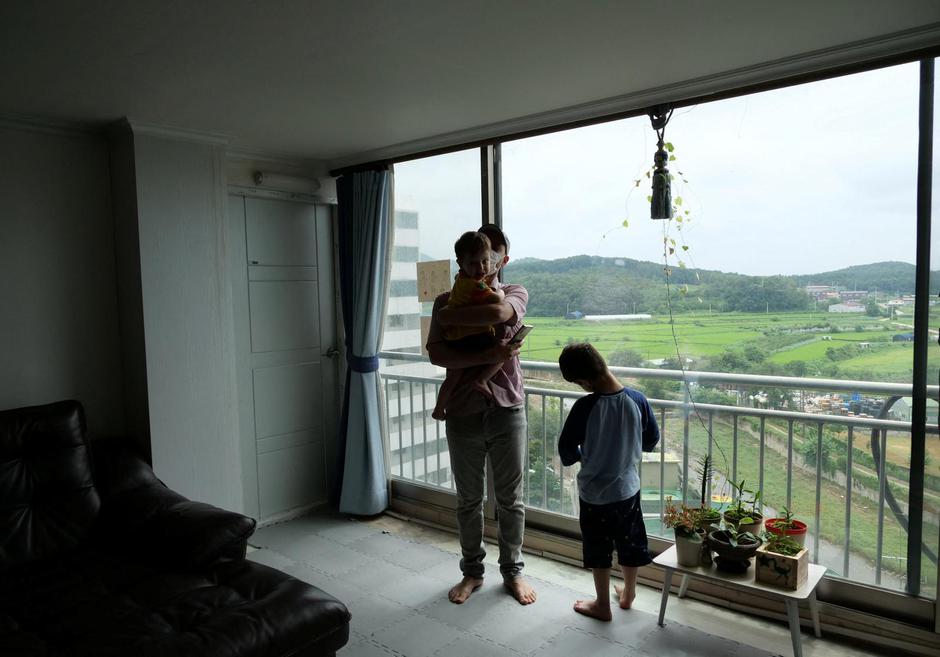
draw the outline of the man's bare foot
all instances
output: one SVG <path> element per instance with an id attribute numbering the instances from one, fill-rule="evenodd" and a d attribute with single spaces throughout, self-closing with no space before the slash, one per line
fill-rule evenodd
<path id="1" fill-rule="evenodd" d="M 444 421 L 446 418 L 446 413 L 444 409 L 435 407 L 432 413 L 432 418 L 439 421 Z"/>
<path id="2" fill-rule="evenodd" d="M 536 601 L 536 592 L 528 583 L 524 578 L 520 577 L 515 578 L 504 581 L 505 586 L 519 603 L 523 605 L 527 605 Z"/>
<path id="3" fill-rule="evenodd" d="M 450 589 L 448 596 L 449 600 L 456 604 L 461 604 L 467 600 L 471 594 L 482 586 L 484 580 L 477 578 L 467 577 L 465 576 L 460 582 Z"/>
<path id="4" fill-rule="evenodd" d="M 480 381 L 475 381 L 471 384 L 475 390 L 479 392 L 483 395 L 488 398 L 494 398 L 494 394 L 492 390 L 489 385 L 488 381 L 484 380 Z"/>
<path id="5" fill-rule="evenodd" d="M 577 600 L 573 607 L 576 612 L 603 621 L 612 621 L 612 616 L 609 604 L 605 607 L 599 604 L 597 600 Z"/>
<path id="6" fill-rule="evenodd" d="M 614 588 L 619 600 L 619 606 L 623 609 L 630 609 L 636 596 L 635 590 L 629 593 L 631 594 L 627 598 L 627 592 L 624 586 L 615 583 Z"/>

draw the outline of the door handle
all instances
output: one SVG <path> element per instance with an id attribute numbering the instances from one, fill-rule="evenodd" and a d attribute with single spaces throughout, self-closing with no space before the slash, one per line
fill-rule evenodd
<path id="1" fill-rule="evenodd" d="M 326 350 L 322 355 L 325 357 L 334 358 L 340 354 L 340 351 L 335 347 L 331 347 Z"/>

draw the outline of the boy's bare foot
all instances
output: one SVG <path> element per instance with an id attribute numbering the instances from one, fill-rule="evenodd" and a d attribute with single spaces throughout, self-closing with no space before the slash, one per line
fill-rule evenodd
<path id="1" fill-rule="evenodd" d="M 482 586 L 483 580 L 479 578 L 465 577 L 460 582 L 450 589 L 448 596 L 449 600 L 456 604 L 461 604 L 467 600 L 471 594 Z"/>
<path id="2" fill-rule="evenodd" d="M 432 418 L 439 421 L 444 421 L 446 418 L 446 413 L 444 409 L 435 407 L 432 413 Z"/>
<path id="3" fill-rule="evenodd" d="M 636 596 L 635 590 L 631 592 L 628 599 L 626 590 L 623 585 L 615 584 L 614 587 L 616 593 L 619 599 L 619 606 L 623 609 L 631 609 L 634 600 Z"/>
<path id="4" fill-rule="evenodd" d="M 599 604 L 597 600 L 577 600 L 573 607 L 576 612 L 603 621 L 612 621 L 612 616 L 609 604 L 605 607 Z"/>
<path id="5" fill-rule="evenodd" d="M 474 381 L 472 384 L 473 388 L 479 392 L 483 395 L 488 398 L 494 398 L 494 394 L 489 385 L 488 381 L 482 380 L 484 381 Z"/>
<path id="6" fill-rule="evenodd" d="M 515 578 L 503 581 L 505 586 L 519 603 L 523 605 L 527 605 L 536 601 L 536 592 L 528 583 L 524 578 L 520 577 Z"/>

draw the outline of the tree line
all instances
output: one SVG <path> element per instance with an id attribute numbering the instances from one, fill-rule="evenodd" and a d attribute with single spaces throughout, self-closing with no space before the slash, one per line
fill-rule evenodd
<path id="1" fill-rule="evenodd" d="M 586 314 L 665 314 L 671 305 L 673 312 L 708 309 L 717 312 L 781 312 L 814 309 L 814 302 L 804 291 L 805 285 L 833 285 L 848 289 L 875 291 L 888 295 L 914 293 L 915 265 L 901 262 L 872 263 L 818 274 L 791 276 L 753 276 L 709 270 L 674 267 L 667 269 L 661 264 L 631 259 L 581 255 L 553 260 L 528 258 L 513 262 L 506 270 L 506 281 L 525 285 L 530 295 L 528 314 L 535 316 L 559 317 L 576 310 Z M 931 290 L 940 287 L 940 272 L 931 272 Z"/>

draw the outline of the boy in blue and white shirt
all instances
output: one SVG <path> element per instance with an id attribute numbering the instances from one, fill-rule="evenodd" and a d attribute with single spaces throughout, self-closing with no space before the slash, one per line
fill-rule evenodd
<path id="1" fill-rule="evenodd" d="M 651 562 L 640 504 L 640 485 L 638 469 L 642 451 L 652 451 L 660 440 L 659 429 L 648 401 L 642 393 L 624 387 L 608 368 L 603 358 L 591 344 L 568 345 L 559 357 L 560 370 L 565 380 L 576 383 L 590 393 L 575 402 L 565 422 L 558 444 L 562 465 L 569 466 L 581 461 L 578 481 L 584 566 L 593 570 L 597 600 L 578 600 L 574 606 L 575 611 L 605 621 L 611 621 L 609 588 L 612 551 L 615 545 L 624 580 L 623 589 L 616 587 L 621 608 L 629 609 L 634 598 L 638 568 Z"/>

